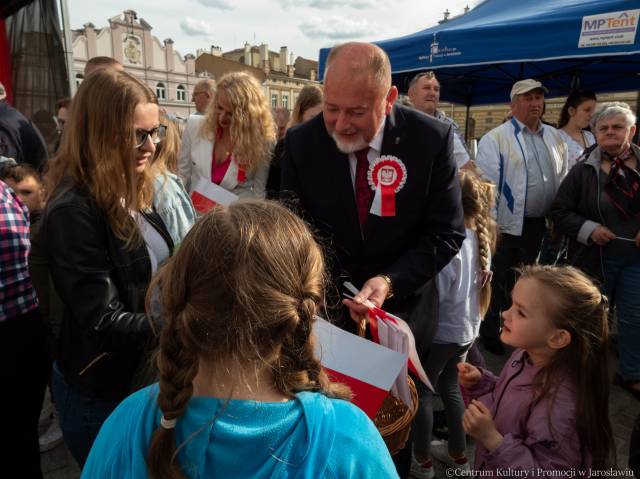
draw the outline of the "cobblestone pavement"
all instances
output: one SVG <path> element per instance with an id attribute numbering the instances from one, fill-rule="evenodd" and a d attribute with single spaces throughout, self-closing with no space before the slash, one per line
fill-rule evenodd
<path id="1" fill-rule="evenodd" d="M 616 443 L 618 465 L 622 468 L 626 468 L 628 462 L 629 440 L 635 418 L 640 414 L 640 401 L 636 400 L 629 393 L 616 386 L 612 386 L 609 410 Z M 56 448 L 41 455 L 41 463 L 45 479 L 77 479 L 80 475 L 80 470 L 65 446 L 62 444 Z M 498 374 L 507 359 L 507 355 L 500 357 L 484 352 L 488 368 Z M 447 478 L 445 472 L 441 465 L 436 461 L 435 468 L 437 478 Z M 469 457 L 473 459 L 473 444 L 469 444 L 467 453 Z M 615 358 L 610 362 L 615 366 Z"/>

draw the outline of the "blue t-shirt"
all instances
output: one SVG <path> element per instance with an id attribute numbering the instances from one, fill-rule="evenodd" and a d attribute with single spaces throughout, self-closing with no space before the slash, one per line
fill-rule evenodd
<path id="1" fill-rule="evenodd" d="M 227 401 L 209 397 L 195 397 L 191 399 L 184 415 L 178 419 L 176 427 L 176 445 L 182 446 L 178 454 L 178 461 L 187 477 L 194 478 L 392 478 L 398 477 L 387 448 L 373 423 L 360 409 L 348 402 L 330 398 L 318 393 L 302 392 L 294 400 L 274 403 L 239 400 Z M 82 478 L 142 478 L 148 476 L 146 459 L 153 431 L 159 426 L 161 414 L 157 404 L 158 388 L 157 384 L 134 393 L 120 404 L 103 425 L 90 453 L 82 473 Z"/>

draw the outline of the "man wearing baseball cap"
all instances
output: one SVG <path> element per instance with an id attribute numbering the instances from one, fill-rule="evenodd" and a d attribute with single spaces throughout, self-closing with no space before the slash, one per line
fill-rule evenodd
<path id="1" fill-rule="evenodd" d="M 514 83 L 510 95 L 513 118 L 487 133 L 479 143 L 476 162 L 483 175 L 494 183 L 497 189 L 495 212 L 501 236 L 499 246 L 493 261 L 493 287 L 491 307 L 481 328 L 481 339 L 488 350 L 498 354 L 505 353 L 499 338 L 499 314 L 510 306 L 510 294 L 515 282 L 514 268 L 536 262 L 545 230 L 545 220 L 560 183 L 567 171 L 568 154 L 567 147 L 556 129 L 541 122 L 545 95 L 548 91 L 538 80 L 526 79 Z"/>

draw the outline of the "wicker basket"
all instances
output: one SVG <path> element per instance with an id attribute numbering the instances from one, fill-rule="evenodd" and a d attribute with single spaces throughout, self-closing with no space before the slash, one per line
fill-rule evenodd
<path id="1" fill-rule="evenodd" d="M 411 396 L 412 405 L 409 407 L 390 393 L 386 397 L 376 415 L 374 422 L 392 455 L 403 449 L 408 439 L 411 429 L 411 425 L 418 408 L 418 396 L 415 384 L 411 378 L 407 377 L 409 387 Z M 358 333 L 361 337 L 365 337 L 366 323 L 361 323 Z"/>

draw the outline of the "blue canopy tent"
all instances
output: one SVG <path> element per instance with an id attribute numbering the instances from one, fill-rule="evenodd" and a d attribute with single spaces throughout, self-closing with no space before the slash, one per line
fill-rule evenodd
<path id="1" fill-rule="evenodd" d="M 376 42 L 390 56 L 394 84 L 402 91 L 406 91 L 410 79 L 420 71 L 435 70 L 442 87 L 441 96 L 443 100 L 469 106 L 475 105 L 506 102 L 512 85 L 517 79 L 534 78 L 541 80 L 550 91 L 550 96 L 565 96 L 573 87 L 602 92 L 638 90 L 640 86 L 640 42 L 636 31 L 640 14 L 640 0 L 541 0 L 534 2 L 507 0 L 486 0 L 464 15 L 412 35 Z M 320 79 L 324 72 L 324 66 L 329 49 L 321 49 L 320 54 Z"/>

